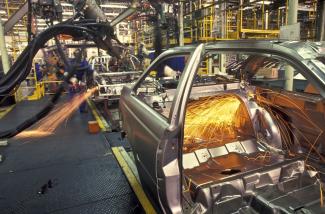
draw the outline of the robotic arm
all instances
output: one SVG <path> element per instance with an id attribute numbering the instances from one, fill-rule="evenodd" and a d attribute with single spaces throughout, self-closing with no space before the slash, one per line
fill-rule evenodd
<path id="1" fill-rule="evenodd" d="M 114 40 L 120 45 L 122 44 L 118 39 L 114 31 L 113 27 L 128 17 L 135 13 L 139 4 L 137 0 L 133 0 L 129 8 L 124 11 L 113 20 L 110 23 L 105 14 L 98 5 L 95 0 L 70 0 L 70 3 L 72 3 L 78 13 L 82 13 L 86 19 L 91 19 L 99 21 L 108 24 L 108 29 L 104 31 L 100 31 L 99 33 L 102 38 L 100 39 L 96 39 L 95 41 L 99 48 L 107 50 L 110 55 L 115 57 L 120 58 L 121 52 L 117 48 L 113 46 L 112 40 Z"/>
<path id="2" fill-rule="evenodd" d="M 140 0 L 133 0 L 131 6 L 124 11 L 119 15 L 110 23 L 107 19 L 104 13 L 97 4 L 95 0 L 70 0 L 74 5 L 77 12 L 76 16 L 70 19 L 50 27 L 33 38 L 29 44 L 12 66 L 7 74 L 0 81 L 0 102 L 10 95 L 26 78 L 30 72 L 32 65 L 33 59 L 38 50 L 44 47 L 47 41 L 53 38 L 56 40 L 57 45 L 60 55 L 68 68 L 68 74 L 65 78 L 65 82 L 69 82 L 76 70 L 80 70 L 85 68 L 72 67 L 67 61 L 57 38 L 61 34 L 66 34 L 79 39 L 93 40 L 99 48 L 107 50 L 110 55 L 120 58 L 120 51 L 113 45 L 112 40 L 119 42 L 114 31 L 113 27 L 123 20 L 132 15 L 137 9 Z M 48 104 L 39 112 L 34 116 L 28 119 L 14 129 L 0 132 L 0 139 L 13 137 L 22 131 L 26 129 L 47 115 L 55 106 L 64 90 L 63 83 L 59 88 Z M 48 20 L 53 24 L 53 20 L 61 20 L 62 16 L 62 9 L 59 0 L 28 0 L 31 7 L 37 15 Z M 160 6 L 155 1 L 151 0 L 150 1 L 162 18 L 164 17 Z M 29 13 L 29 21 L 30 19 L 31 10 Z"/>
<path id="3" fill-rule="evenodd" d="M 47 41 L 53 38 L 58 42 L 57 36 L 61 34 L 66 34 L 76 38 L 80 38 L 94 41 L 100 48 L 107 50 L 110 54 L 119 58 L 120 56 L 118 51 L 113 45 L 112 40 L 118 41 L 114 32 L 113 26 L 129 16 L 136 10 L 136 2 L 132 4 L 131 8 L 127 9 L 114 20 L 112 25 L 108 21 L 105 15 L 96 3 L 95 0 L 74 0 L 73 3 L 76 7 L 77 15 L 71 19 L 49 27 L 49 28 L 39 34 L 31 41 L 12 66 L 9 71 L 0 81 L 0 102 L 10 95 L 27 77 L 32 67 L 33 58 L 39 49 L 43 48 Z M 63 84 L 62 83 L 58 90 L 47 105 L 39 112 L 34 116 L 28 119 L 14 129 L 0 132 L 0 139 L 13 137 L 22 131 L 26 129 L 47 115 L 55 106 L 64 90 Z M 30 0 L 33 9 L 39 11 L 35 14 L 51 21 L 60 19 L 60 14 L 62 10 L 57 0 Z M 65 79 L 65 82 L 68 82 L 75 72 L 76 71 L 84 68 L 72 67 L 69 64 L 68 74 Z M 59 50 L 61 44 L 57 44 Z M 65 58 L 61 52 L 61 57 Z M 67 59 L 63 61 L 67 64 Z"/>

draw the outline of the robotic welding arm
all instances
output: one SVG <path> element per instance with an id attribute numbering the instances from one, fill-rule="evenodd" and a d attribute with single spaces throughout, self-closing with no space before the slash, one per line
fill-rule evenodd
<path id="1" fill-rule="evenodd" d="M 106 23 L 110 26 L 110 30 L 105 32 L 99 32 L 103 38 L 100 40 L 95 41 L 98 46 L 103 49 L 107 50 L 109 54 L 119 59 L 121 54 L 118 48 L 114 47 L 111 40 L 115 40 L 120 46 L 122 44 L 118 39 L 114 31 L 113 27 L 130 16 L 135 13 L 139 4 L 138 0 L 133 0 L 130 7 L 125 10 L 114 19 L 110 23 L 105 14 L 98 5 L 95 0 L 69 0 L 74 6 L 76 11 L 84 14 L 85 19 L 94 19 Z"/>
<path id="2" fill-rule="evenodd" d="M 103 11 L 99 7 L 94 0 L 75 0 L 74 2 L 80 19 L 76 21 L 76 17 L 52 26 L 39 34 L 31 41 L 11 67 L 6 75 L 0 79 L 0 102 L 5 99 L 14 92 L 14 91 L 26 78 L 30 72 L 34 56 L 39 50 L 43 48 L 47 41 L 61 34 L 66 34 L 73 37 L 80 36 L 85 39 L 94 41 L 98 46 L 98 47 L 106 50 L 114 56 L 119 56 L 118 50 L 114 48 L 111 39 L 118 41 L 113 28 L 108 21 Z M 47 105 L 39 112 L 34 116 L 28 119 L 13 129 L 4 131 L 0 131 L 0 139 L 13 137 L 22 131 L 26 129 L 47 115 L 53 108 L 58 101 L 64 89 L 63 85 L 61 85 L 58 90 Z M 40 11 L 35 15 L 46 17 L 52 24 L 54 20 L 59 20 L 60 16 L 60 6 L 58 5 L 59 1 L 53 0 L 37 1 L 31 0 L 33 6 L 30 8 L 36 7 L 44 11 Z M 130 10 L 127 9 L 124 13 L 121 14 L 115 22 L 116 24 L 130 15 Z M 73 67 L 64 80 L 68 83 L 71 76 L 72 77 L 75 71 L 82 68 Z M 56 7 L 51 6 L 56 5 Z"/>

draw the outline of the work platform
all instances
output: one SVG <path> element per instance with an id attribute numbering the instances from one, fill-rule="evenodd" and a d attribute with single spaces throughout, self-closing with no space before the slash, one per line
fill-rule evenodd
<path id="1" fill-rule="evenodd" d="M 77 110 L 66 123 L 61 125 L 52 136 L 20 140 L 10 138 L 8 147 L 0 147 L 0 154 L 4 155 L 5 159 L 0 165 L 0 214 L 11 213 L 94 213 L 141 213 L 142 209 L 137 199 L 113 154 L 109 141 L 109 133 L 89 134 L 87 130 L 87 121 L 94 119 L 90 110 L 87 114 L 80 114 Z M 40 110 L 46 104 L 46 98 L 39 101 L 24 101 L 19 103 L 0 120 L 0 130 L 6 130 L 15 126 Z M 53 188 L 46 188 L 44 194 L 39 193 L 50 180 Z"/>

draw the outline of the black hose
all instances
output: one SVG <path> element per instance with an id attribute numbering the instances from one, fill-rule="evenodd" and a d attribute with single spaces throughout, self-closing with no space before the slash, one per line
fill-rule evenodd
<path id="1" fill-rule="evenodd" d="M 54 26 L 47 29 L 34 39 L 32 41 L 25 49 L 14 64 L 10 69 L 6 76 L 3 77 L 0 81 L 0 96 L 8 94 L 11 90 L 22 82 L 28 75 L 32 66 L 32 60 L 39 49 L 43 47 L 46 42 L 53 37 L 60 34 L 65 34 L 72 35 L 76 32 L 85 32 L 90 33 L 96 37 L 96 31 L 83 27 L 67 25 L 63 25 L 59 24 L 59 25 Z"/>
<path id="2" fill-rule="evenodd" d="M 44 31 L 34 38 L 18 58 L 5 77 L 0 80 L 0 97 L 6 95 L 11 91 L 25 79 L 28 75 L 31 69 L 33 59 L 38 50 L 42 48 L 48 40 L 54 37 L 56 38 L 59 53 L 63 58 L 64 62 L 68 68 L 68 75 L 64 78 L 67 83 L 77 70 L 81 70 L 89 68 L 88 66 L 77 68 L 71 66 L 65 56 L 56 36 L 60 34 L 67 34 L 72 36 L 76 33 L 87 33 L 91 35 L 94 41 L 99 39 L 97 36 L 97 31 L 92 28 L 97 27 L 106 27 L 99 23 L 95 23 L 91 24 L 92 29 L 87 28 L 86 26 L 82 26 L 84 24 L 86 25 L 93 21 L 85 21 L 77 22 L 69 21 L 69 25 L 67 22 L 53 26 Z M 22 131 L 28 128 L 38 121 L 43 118 L 53 109 L 55 105 L 58 101 L 64 89 L 63 83 L 59 88 L 50 101 L 43 109 L 34 116 L 26 120 L 22 123 L 16 127 L 12 129 L 0 132 L 0 139 L 6 138 L 10 138 L 16 135 Z M 75 23 L 81 26 L 74 26 Z"/>
<path id="3" fill-rule="evenodd" d="M 55 38 L 55 42 L 58 50 L 58 52 L 60 56 L 63 60 L 64 64 L 68 71 L 69 74 L 71 70 L 71 65 L 68 60 L 64 53 L 64 52 L 58 38 L 57 39 L 57 35 Z"/>
<path id="4" fill-rule="evenodd" d="M 26 120 L 22 123 L 16 127 L 10 130 L 0 132 L 0 139 L 5 139 L 13 137 L 31 126 L 46 116 L 55 106 L 55 105 L 58 101 L 64 90 L 64 85 L 61 83 L 60 87 L 52 97 L 49 103 L 39 112 L 34 116 Z M 75 71 L 83 69 L 87 69 L 85 65 L 84 67 L 78 68 L 72 68 L 71 72 L 69 72 L 67 77 L 65 77 L 65 82 L 69 82 L 70 78 L 75 74 Z"/>

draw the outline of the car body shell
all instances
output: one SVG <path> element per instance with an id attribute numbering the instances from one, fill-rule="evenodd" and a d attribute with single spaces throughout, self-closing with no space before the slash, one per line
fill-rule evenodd
<path id="1" fill-rule="evenodd" d="M 191 46 L 179 47 L 167 50 L 154 60 L 147 70 L 131 88 L 126 87 L 123 89 L 120 101 L 120 109 L 122 114 L 123 128 L 126 131 L 128 140 L 131 144 L 142 185 L 146 191 L 155 202 L 161 211 L 165 213 L 182 213 L 182 164 L 183 130 L 187 103 L 190 95 L 193 82 L 200 63 L 204 55 L 208 53 L 218 52 L 223 53 L 235 53 L 237 52 L 261 54 L 283 59 L 304 75 L 318 90 L 321 96 L 325 97 L 325 70 L 316 65 L 314 59 L 315 52 L 308 44 L 300 42 L 290 42 L 256 41 L 222 41 L 208 44 L 201 44 L 197 46 Z M 178 85 L 168 119 L 158 113 L 151 107 L 137 98 L 135 92 L 150 70 L 151 67 L 167 57 L 179 55 L 179 54 L 190 53 L 190 57 Z"/>

